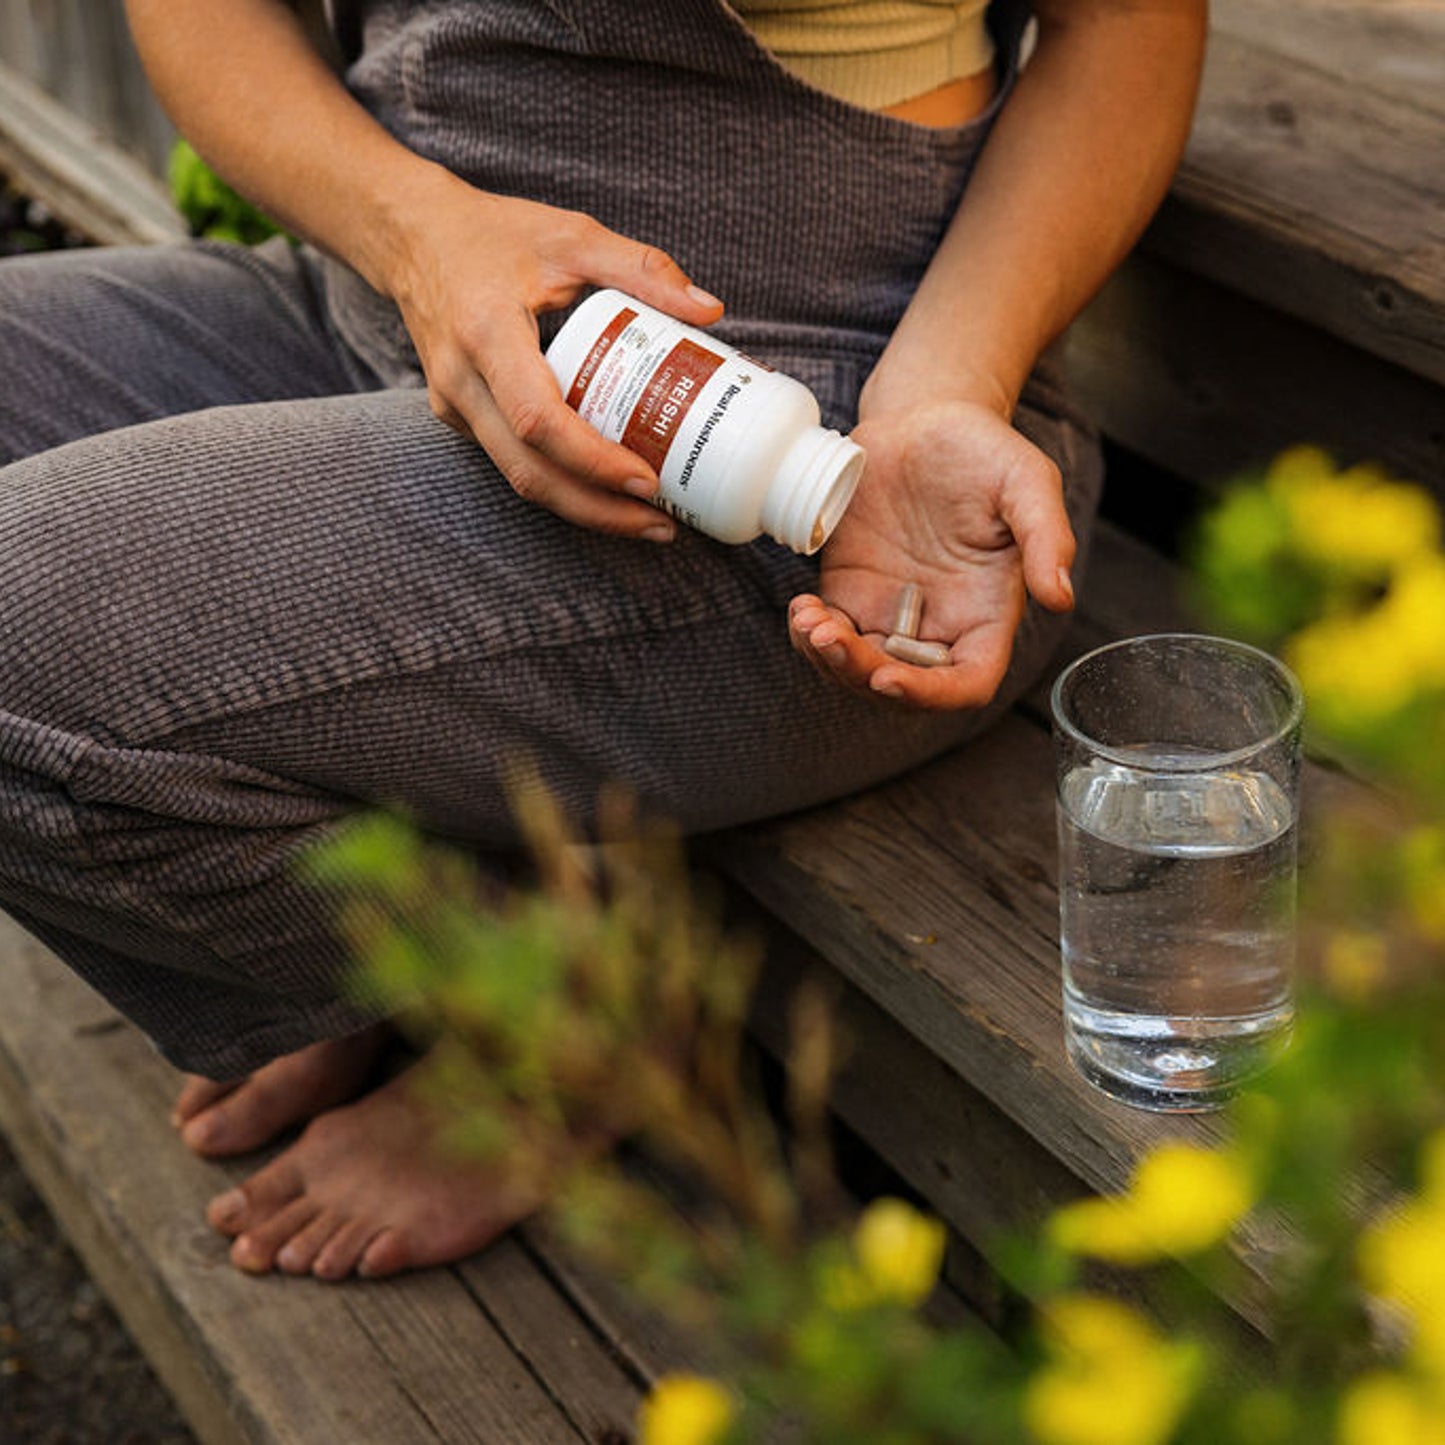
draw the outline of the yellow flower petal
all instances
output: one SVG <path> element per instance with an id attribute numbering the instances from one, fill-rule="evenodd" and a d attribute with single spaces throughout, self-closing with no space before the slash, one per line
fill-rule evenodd
<path id="1" fill-rule="evenodd" d="M 1024 1400 L 1025 1422 L 1039 1445 L 1160 1445 L 1171 1436 L 1199 1378 L 1199 1360 L 1192 1349 L 1167 1343 L 1142 1316 L 1125 1305 L 1099 1296 L 1075 1295 L 1051 1300 L 1044 1310 L 1045 1336 L 1053 1360 L 1031 1379 Z"/>
<path id="2" fill-rule="evenodd" d="M 1272 490 L 1311 484 L 1321 479 L 1333 477 L 1335 470 L 1331 456 L 1318 446 L 1301 444 L 1287 449 L 1276 457 L 1268 469 L 1267 484 Z"/>
<path id="3" fill-rule="evenodd" d="M 1248 1211 L 1254 1202 L 1254 1185 L 1242 1161 L 1230 1152 L 1182 1143 L 1168 1143 L 1157 1148 L 1140 1163 L 1130 1190 L 1138 1207 L 1150 1221 L 1157 1239 L 1173 1254 L 1195 1253 L 1220 1241 Z"/>
<path id="4" fill-rule="evenodd" d="M 1426 1392 L 1419 1383 L 1401 1375 L 1378 1371 L 1361 1377 L 1351 1386 L 1342 1403 L 1337 1423 L 1336 1445 L 1445 1445 L 1445 1418 L 1438 1392 Z"/>
<path id="5" fill-rule="evenodd" d="M 1394 713 L 1410 701 L 1421 683 L 1421 671 L 1407 641 L 1383 619 L 1383 607 L 1362 616 L 1327 617 L 1303 628 L 1291 638 L 1285 650 L 1285 660 L 1294 667 L 1309 703 L 1324 717 L 1342 724 L 1359 726 Z"/>
<path id="6" fill-rule="evenodd" d="M 1366 1287 L 1382 1298 L 1403 1306 L 1412 1313 L 1445 1314 L 1445 1199 L 1413 1199 L 1368 1230 L 1361 1237 L 1358 1252 L 1359 1269 Z"/>
<path id="7" fill-rule="evenodd" d="M 1145 1218 L 1127 1197 L 1078 1200 L 1057 1210 L 1049 1220 L 1048 1232 L 1052 1240 L 1064 1251 L 1127 1266 L 1153 1262 L 1163 1254 Z"/>
<path id="8" fill-rule="evenodd" d="M 1050 1236 L 1064 1250 L 1125 1265 L 1143 1264 L 1167 1255 L 1189 1255 L 1210 1247 L 1222 1240 L 1253 1204 L 1253 1184 L 1243 1162 L 1232 1153 L 1181 1143 L 1162 1145 L 1139 1163 L 1128 1192 L 1117 1198 L 1081 1201 L 1064 1207 L 1050 1220 Z"/>
<path id="9" fill-rule="evenodd" d="M 1389 590 L 1379 609 L 1377 625 L 1382 633 L 1388 633 L 1409 669 L 1417 687 L 1432 688 L 1445 683 L 1445 594 L 1445 559 L 1436 554 L 1417 559 L 1400 568 L 1392 578 Z"/>
<path id="10" fill-rule="evenodd" d="M 717 1381 L 695 1375 L 675 1374 L 661 1378 L 642 1405 L 639 1416 L 639 1445 L 712 1445 L 721 1440 L 732 1422 L 734 1412 L 730 1396 Z"/>
<path id="11" fill-rule="evenodd" d="M 870 1203 L 860 1218 L 854 1234 L 854 1249 L 860 1270 L 880 1299 L 912 1306 L 920 1305 L 936 1284 L 946 1245 L 946 1228 L 940 1221 L 927 1217 L 900 1199 L 884 1198 Z"/>
<path id="12" fill-rule="evenodd" d="M 1046 1342 L 1054 1354 L 1092 1361 L 1109 1360 L 1147 1352 L 1162 1343 L 1159 1334 L 1144 1316 L 1128 1305 L 1104 1295 L 1078 1293 L 1057 1296 L 1049 1300 L 1042 1308 L 1043 1331 Z"/>
<path id="13" fill-rule="evenodd" d="M 1439 544 L 1440 520 L 1436 504 L 1425 489 L 1391 480 L 1381 468 L 1364 464 L 1334 474 L 1323 455 L 1307 447 L 1284 454 L 1271 469 L 1266 482 L 1269 493 L 1286 508 L 1294 546 L 1301 556 L 1348 574 L 1369 575 L 1386 572 L 1432 553 Z"/>

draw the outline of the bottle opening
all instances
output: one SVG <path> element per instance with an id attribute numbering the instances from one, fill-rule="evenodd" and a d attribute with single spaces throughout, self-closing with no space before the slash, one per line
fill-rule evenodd
<path id="1" fill-rule="evenodd" d="M 797 439 L 784 458 L 762 507 L 764 529 L 778 541 L 804 555 L 812 555 L 824 545 L 849 505 L 863 470 L 866 455 L 858 445 L 831 428 L 813 427 Z"/>

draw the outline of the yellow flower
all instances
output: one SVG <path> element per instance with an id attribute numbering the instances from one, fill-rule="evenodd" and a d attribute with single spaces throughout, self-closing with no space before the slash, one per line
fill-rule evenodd
<path id="1" fill-rule="evenodd" d="M 1128 1195 L 1118 1197 L 1081 1200 L 1064 1206 L 1053 1214 L 1048 1225 L 1048 1234 L 1059 1247 L 1070 1254 L 1083 1255 L 1127 1266 L 1151 1263 L 1164 1253 L 1155 1242 L 1147 1220 Z"/>
<path id="2" fill-rule="evenodd" d="M 1394 636 L 1402 655 L 1406 658 L 1418 685 L 1427 687 L 1445 684 L 1445 628 L 1440 624 L 1445 616 L 1445 558 L 1434 554 L 1415 559 L 1397 570 L 1391 580 L 1389 591 L 1380 607 L 1377 625 Z"/>
<path id="3" fill-rule="evenodd" d="M 928 1297 L 936 1282 L 946 1246 L 946 1227 L 939 1221 L 925 1216 L 900 1199 L 884 1198 L 872 1202 L 859 1218 L 852 1242 L 857 1266 L 840 1271 L 832 1301 L 838 1308 L 855 1308 L 888 1301 L 914 1308 Z"/>
<path id="4" fill-rule="evenodd" d="M 1139 1162 L 1127 1193 L 1116 1198 L 1079 1201 L 1056 1212 L 1049 1224 L 1051 1236 L 1062 1249 L 1126 1265 L 1144 1264 L 1167 1255 L 1188 1255 L 1206 1249 L 1222 1240 L 1253 1204 L 1254 1187 L 1244 1163 L 1234 1154 L 1173 1141 L 1159 1147 Z"/>
<path id="5" fill-rule="evenodd" d="M 1440 517 L 1432 497 L 1422 488 L 1390 480 L 1381 468 L 1364 464 L 1334 473 L 1327 456 L 1313 448 L 1301 447 L 1285 452 L 1270 469 L 1266 483 L 1268 492 L 1285 507 L 1295 548 L 1305 558 L 1348 573 L 1371 575 L 1390 571 L 1433 552 L 1439 544 Z"/>
<path id="6" fill-rule="evenodd" d="M 1383 604 L 1360 616 L 1331 616 L 1304 627 L 1289 640 L 1284 659 L 1292 665 L 1311 704 L 1325 717 L 1356 726 L 1393 714 L 1410 701 L 1421 681 L 1421 670 L 1407 638 L 1390 627 Z"/>
<path id="7" fill-rule="evenodd" d="M 1297 486 L 1306 486 L 1335 474 L 1332 458 L 1322 448 L 1303 444 L 1290 447 L 1278 455 L 1269 467 L 1266 482 L 1270 490 L 1282 492 Z"/>
<path id="8" fill-rule="evenodd" d="M 731 1398 L 717 1381 L 685 1373 L 662 1377 L 642 1405 L 639 1416 L 639 1445 L 714 1445 L 723 1438 L 734 1418 Z"/>
<path id="9" fill-rule="evenodd" d="M 1413 1353 L 1418 1364 L 1445 1380 L 1445 1131 L 1437 1131 L 1423 1146 L 1421 1162 L 1421 1192 L 1369 1228 L 1362 1236 L 1357 1250 L 1361 1279 L 1370 1291 L 1407 1312 L 1413 1326 Z"/>
<path id="10" fill-rule="evenodd" d="M 1352 1384 L 1342 1403 L 1337 1423 L 1336 1445 L 1445 1445 L 1445 1412 L 1438 1392 L 1404 1376 L 1377 1370 L 1361 1377 Z"/>
<path id="11" fill-rule="evenodd" d="M 1140 1315 L 1126 1305 L 1100 1296 L 1080 1294 L 1056 1298 L 1044 1308 L 1045 1340 L 1051 1359 L 1030 1381 L 1024 1400 L 1025 1423 L 1040 1445 L 1160 1445 L 1169 1439 L 1192 1395 L 1200 1373 L 1200 1360 L 1193 1347 L 1170 1344 Z"/>

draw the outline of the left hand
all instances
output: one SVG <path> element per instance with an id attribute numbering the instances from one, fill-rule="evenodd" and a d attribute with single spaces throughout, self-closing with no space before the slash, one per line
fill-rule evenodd
<path id="1" fill-rule="evenodd" d="M 980 708 L 992 697 L 1005 675 L 1028 593 L 1051 611 L 1064 612 L 1074 605 L 1069 573 L 1076 546 L 1064 507 L 1060 474 L 1055 464 L 993 409 L 970 401 L 946 400 L 869 414 L 852 433 L 869 457 L 858 492 L 821 555 L 820 593 L 795 596 L 789 607 L 790 640 L 824 675 L 852 688 L 932 709 Z M 950 665 L 927 668 L 896 661 L 882 650 L 903 585 L 917 582 L 925 596 L 920 638 L 945 643 L 953 656 Z"/>

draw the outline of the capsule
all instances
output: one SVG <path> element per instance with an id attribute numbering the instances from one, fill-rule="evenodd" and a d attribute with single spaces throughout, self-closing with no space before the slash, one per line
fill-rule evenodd
<path id="1" fill-rule="evenodd" d="M 894 623 L 891 630 L 893 635 L 905 638 L 913 638 L 917 636 L 921 620 L 923 599 L 921 589 L 916 583 L 907 583 L 900 591 L 896 606 Z"/>
<path id="2" fill-rule="evenodd" d="M 922 641 L 915 638 L 894 633 L 884 641 L 884 651 L 895 659 L 915 665 L 927 667 L 946 665 L 952 662 L 951 651 L 943 643 Z"/>

